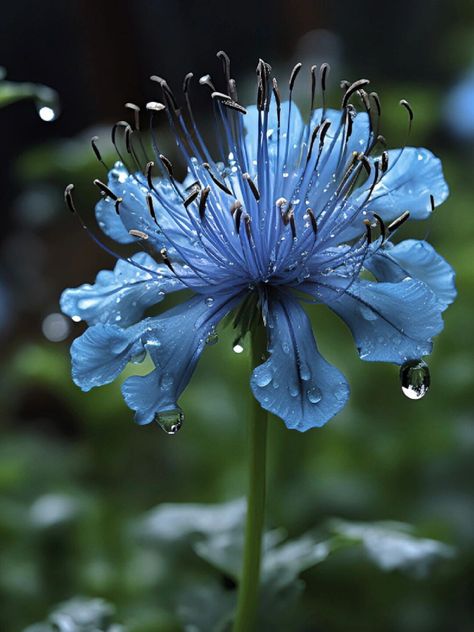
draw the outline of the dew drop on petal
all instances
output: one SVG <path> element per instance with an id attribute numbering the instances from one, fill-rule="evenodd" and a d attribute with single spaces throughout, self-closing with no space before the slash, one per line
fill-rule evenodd
<path id="1" fill-rule="evenodd" d="M 315 404 L 322 400 L 322 394 L 319 388 L 315 387 L 314 387 L 307 391 L 307 396 L 310 403 Z"/>
<path id="2" fill-rule="evenodd" d="M 154 420 L 167 434 L 172 435 L 176 434 L 180 429 L 184 421 L 184 415 L 183 411 L 179 408 L 173 410 L 163 411 L 156 414 Z"/>
<path id="3" fill-rule="evenodd" d="M 206 345 L 213 345 L 217 343 L 218 341 L 218 335 L 214 328 L 209 333 L 205 340 Z"/>
<path id="4" fill-rule="evenodd" d="M 160 386 L 165 389 L 169 388 L 173 385 L 174 381 L 174 377 L 169 373 L 165 373 L 161 376 L 160 381 Z"/>
<path id="5" fill-rule="evenodd" d="M 211 297 L 209 297 L 205 299 L 205 302 L 208 307 L 212 307 L 212 306 L 214 303 L 214 299 Z"/>
<path id="6" fill-rule="evenodd" d="M 256 382 L 259 387 L 264 387 L 268 385 L 272 381 L 272 377 L 273 377 L 271 369 L 270 369 L 266 367 L 259 371 L 256 377 Z"/>
<path id="7" fill-rule="evenodd" d="M 401 389 L 403 394 L 410 399 L 416 400 L 422 398 L 426 394 L 430 387 L 430 374 L 428 366 L 423 360 L 410 360 L 402 365 L 400 372 Z"/>

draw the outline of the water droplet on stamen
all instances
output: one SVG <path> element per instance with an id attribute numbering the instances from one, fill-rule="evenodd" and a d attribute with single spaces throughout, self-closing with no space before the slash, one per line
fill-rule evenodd
<path id="1" fill-rule="evenodd" d="M 176 434 L 180 429 L 184 421 L 184 415 L 183 411 L 179 408 L 167 411 L 163 411 L 156 414 L 154 420 L 167 434 L 172 435 Z"/>
<path id="2" fill-rule="evenodd" d="M 410 360 L 402 365 L 400 372 L 401 389 L 404 395 L 410 399 L 416 400 L 422 398 L 426 394 L 430 387 L 430 374 L 428 366 L 423 360 Z"/>
<path id="3" fill-rule="evenodd" d="M 233 346 L 233 351 L 238 354 L 240 354 L 244 351 L 244 347 L 241 345 L 239 341 L 236 341 Z"/>

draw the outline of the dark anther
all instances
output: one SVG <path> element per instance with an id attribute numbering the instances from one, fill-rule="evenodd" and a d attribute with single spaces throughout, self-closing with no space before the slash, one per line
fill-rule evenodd
<path id="1" fill-rule="evenodd" d="M 391 233 L 398 229 L 401 225 L 407 221 L 410 215 L 409 211 L 405 211 L 405 212 L 388 225 L 388 232 Z"/>
<path id="2" fill-rule="evenodd" d="M 412 110 L 411 106 L 407 100 L 403 99 L 401 100 L 400 100 L 399 104 L 406 109 L 409 115 L 410 125 L 413 120 L 414 116 L 413 110 Z"/>
<path id="3" fill-rule="evenodd" d="M 372 235 L 371 224 L 370 220 L 366 219 L 364 219 L 364 223 L 366 228 L 366 236 L 368 244 L 371 244 L 372 242 Z"/>
<path id="4" fill-rule="evenodd" d="M 312 65 L 310 69 L 311 77 L 311 111 L 313 111 L 314 107 L 314 103 L 316 88 L 316 77 L 317 67 L 316 65 Z"/>
<path id="5" fill-rule="evenodd" d="M 366 155 L 361 152 L 362 153 L 359 153 L 357 158 L 362 164 L 368 175 L 370 175 L 371 171 L 371 166 L 369 161 Z"/>
<path id="6" fill-rule="evenodd" d="M 154 163 L 155 162 L 151 161 L 146 164 L 145 171 L 146 179 L 147 177 L 148 188 L 152 190 L 154 189 L 154 187 L 152 179 L 152 168 L 154 167 Z"/>
<path id="7" fill-rule="evenodd" d="M 379 134 L 377 137 L 377 142 L 381 144 L 383 147 L 387 147 L 387 143 L 386 139 L 383 135 Z"/>
<path id="8" fill-rule="evenodd" d="M 178 105 L 173 93 L 165 79 L 155 75 L 152 75 L 150 78 L 152 81 L 157 82 L 160 86 L 163 92 L 165 98 L 175 111 L 179 110 Z"/>
<path id="9" fill-rule="evenodd" d="M 192 202 L 196 200 L 199 195 L 200 191 L 199 187 L 195 187 L 194 189 L 183 202 L 184 207 L 187 208 Z"/>
<path id="10" fill-rule="evenodd" d="M 216 92 L 212 92 L 211 97 L 218 100 L 225 106 L 245 114 L 248 112 L 244 107 L 237 103 L 233 101 L 232 97 L 220 92 L 214 91 Z"/>
<path id="11" fill-rule="evenodd" d="M 321 125 L 320 132 L 320 138 L 319 147 L 322 148 L 324 144 L 324 140 L 327 132 L 331 124 L 331 122 L 329 119 L 325 119 Z"/>
<path id="12" fill-rule="evenodd" d="M 311 208 L 308 208 L 306 212 L 310 220 L 313 231 L 316 236 L 317 232 L 318 228 L 316 219 L 313 212 Z"/>
<path id="13" fill-rule="evenodd" d="M 369 98 L 371 98 L 374 102 L 375 103 L 378 115 L 379 117 L 381 114 L 381 106 L 380 99 L 377 93 L 376 92 L 372 92 L 369 94 Z"/>
<path id="14" fill-rule="evenodd" d="M 381 217 L 376 213 L 374 211 L 373 215 L 380 227 L 381 234 L 382 238 L 382 243 L 386 241 L 387 235 L 387 229 L 385 224 Z"/>
<path id="15" fill-rule="evenodd" d="M 151 194 L 149 192 L 146 196 L 146 199 L 148 207 L 149 212 L 153 220 L 156 222 L 156 215 L 153 203 L 153 199 Z"/>
<path id="16" fill-rule="evenodd" d="M 296 226 L 295 222 L 294 213 L 293 208 L 289 213 L 289 217 L 288 222 L 289 220 L 292 236 L 293 239 L 296 239 Z"/>
<path id="17" fill-rule="evenodd" d="M 290 93 L 292 91 L 297 77 L 300 71 L 302 66 L 302 62 L 298 62 L 294 67 L 291 73 L 289 81 L 289 89 Z"/>
<path id="18" fill-rule="evenodd" d="M 209 163 L 203 163 L 203 167 L 208 171 L 209 175 L 214 183 L 223 191 L 229 195 L 232 195 L 232 193 L 227 186 L 216 177 L 212 172 Z"/>
<path id="19" fill-rule="evenodd" d="M 229 89 L 229 91 L 232 97 L 234 102 L 238 102 L 238 96 L 235 79 L 231 78 L 228 83 Z"/>
<path id="20" fill-rule="evenodd" d="M 237 234 L 239 234 L 242 214 L 243 212 L 241 207 L 238 207 L 235 212 L 234 216 L 236 229 Z"/>
<path id="21" fill-rule="evenodd" d="M 142 231 L 141 231 L 137 229 L 130 229 L 129 232 L 130 235 L 136 237 L 140 239 L 146 240 L 148 239 L 148 235 Z"/>
<path id="22" fill-rule="evenodd" d="M 135 130 L 140 130 L 140 109 L 137 105 L 133 103 L 127 102 L 124 106 L 134 112 L 134 116 Z"/>
<path id="23" fill-rule="evenodd" d="M 98 179 L 94 179 L 93 183 L 98 187 L 101 192 L 115 201 L 118 199 L 117 195 L 106 185 Z"/>
<path id="24" fill-rule="evenodd" d="M 100 152 L 98 148 L 96 143 L 98 140 L 98 136 L 94 136 L 91 140 L 91 145 L 94 153 L 98 161 L 101 162 L 107 169 L 107 166 L 103 160 Z"/>
<path id="25" fill-rule="evenodd" d="M 245 173 L 244 172 L 243 177 L 245 179 L 249 186 L 257 202 L 260 198 L 260 194 L 257 188 L 249 173 Z"/>
<path id="26" fill-rule="evenodd" d="M 237 201 L 234 201 L 230 208 L 230 212 L 233 217 L 234 215 L 238 209 L 242 208 L 242 204 L 239 200 L 235 200 Z"/>
<path id="27" fill-rule="evenodd" d="M 123 121 L 119 121 L 114 124 L 111 131 L 111 136 L 112 142 L 116 147 L 116 133 L 118 128 L 121 127 L 125 127 L 125 128 L 129 127 L 129 123 L 125 121 L 121 120 Z"/>
<path id="28" fill-rule="evenodd" d="M 77 213 L 73 200 L 72 196 L 72 192 L 74 189 L 74 184 L 70 184 L 65 187 L 64 195 L 64 199 L 67 206 L 71 212 L 75 214 Z"/>
<path id="29" fill-rule="evenodd" d="M 330 68 L 329 64 L 325 63 L 323 63 L 320 68 L 321 80 L 321 84 L 323 92 L 326 90 L 326 84 L 327 78 Z"/>
<path id="30" fill-rule="evenodd" d="M 345 117 L 346 133 L 346 140 L 349 139 L 352 134 L 353 128 L 353 121 L 356 115 L 356 112 L 354 107 L 349 104 L 348 104 L 345 111 L 346 113 Z"/>
<path id="31" fill-rule="evenodd" d="M 280 126 L 281 103 L 281 99 L 277 81 L 276 78 L 273 78 L 272 83 L 272 88 L 276 104 L 277 110 L 277 119 L 278 129 Z"/>
<path id="32" fill-rule="evenodd" d="M 131 137 L 132 129 L 130 125 L 126 125 L 128 126 L 125 129 L 125 141 L 127 153 L 132 154 L 131 141 Z"/>
<path id="33" fill-rule="evenodd" d="M 257 106 L 260 111 L 264 110 L 267 111 L 269 107 L 269 77 L 271 69 L 270 65 L 265 62 L 261 59 L 259 59 L 256 70 L 257 74 Z"/>
<path id="34" fill-rule="evenodd" d="M 320 127 L 319 123 L 314 129 L 311 135 L 311 137 L 307 155 L 306 163 L 308 163 L 311 157 L 312 152 L 315 140 L 319 131 Z"/>
<path id="35" fill-rule="evenodd" d="M 345 80 L 341 80 L 340 82 L 340 86 L 345 92 L 349 88 L 351 84 L 349 81 Z"/>
<path id="36" fill-rule="evenodd" d="M 157 112 L 166 109 L 165 105 L 159 102 L 151 101 L 146 104 L 146 109 L 150 111 L 154 111 Z"/>
<path id="37" fill-rule="evenodd" d="M 251 239 L 251 219 L 249 215 L 247 213 L 244 217 L 245 230 L 246 230 L 247 237 L 250 242 Z"/>
<path id="38" fill-rule="evenodd" d="M 371 119 L 371 124 L 372 122 L 372 117 L 373 119 L 371 104 L 368 93 L 364 90 L 362 89 L 358 91 L 359 96 L 366 111 L 369 115 Z"/>
<path id="39" fill-rule="evenodd" d="M 227 82 L 229 82 L 231 77 L 230 76 L 230 59 L 228 55 L 222 50 L 220 50 L 216 55 L 218 59 L 220 59 L 223 65 L 223 69 Z"/>
<path id="40" fill-rule="evenodd" d="M 208 74 L 201 77 L 200 76 L 199 83 L 201 85 L 207 85 L 211 90 L 212 92 L 216 91 L 213 83 L 209 74 Z"/>
<path id="41" fill-rule="evenodd" d="M 204 218 L 206 207 L 207 200 L 210 192 L 210 188 L 211 187 L 207 186 L 201 190 L 201 196 L 199 202 L 199 215 L 201 220 L 201 222 Z"/>
<path id="42" fill-rule="evenodd" d="M 171 162 L 165 155 L 161 154 L 160 153 L 159 157 L 166 169 L 170 178 L 174 178 L 173 171 L 172 163 Z"/>
<path id="43" fill-rule="evenodd" d="M 193 77 L 194 76 L 192 72 L 190 72 L 185 75 L 183 82 L 182 90 L 184 94 L 188 94 L 187 93 L 189 90 L 189 86 L 190 82 Z"/>
<path id="44" fill-rule="evenodd" d="M 174 273 L 174 270 L 170 260 L 168 256 L 166 248 L 162 248 L 160 251 L 160 254 L 165 265 Z"/>
<path id="45" fill-rule="evenodd" d="M 120 197 L 119 196 L 115 202 L 115 211 L 118 216 L 120 213 L 120 204 L 122 203 L 123 199 Z"/>
<path id="46" fill-rule="evenodd" d="M 431 211 L 434 211 L 435 209 L 435 202 L 434 197 L 431 193 L 430 195 L 430 201 Z"/>
<path id="47" fill-rule="evenodd" d="M 343 97 L 342 104 L 342 108 L 346 107 L 347 104 L 350 98 L 354 93 L 370 83 L 368 79 L 361 79 L 352 83 L 347 89 Z"/>
<path id="48" fill-rule="evenodd" d="M 388 167 L 388 153 L 387 151 L 383 151 L 381 157 L 381 169 L 384 174 L 387 171 Z"/>

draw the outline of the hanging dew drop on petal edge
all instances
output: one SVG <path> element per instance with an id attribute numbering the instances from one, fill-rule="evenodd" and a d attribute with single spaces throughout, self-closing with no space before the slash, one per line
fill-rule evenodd
<path id="1" fill-rule="evenodd" d="M 429 390 L 431 381 L 429 367 L 423 360 L 411 360 L 404 363 L 400 370 L 400 380 L 402 393 L 410 399 L 417 400 L 423 398 Z"/>

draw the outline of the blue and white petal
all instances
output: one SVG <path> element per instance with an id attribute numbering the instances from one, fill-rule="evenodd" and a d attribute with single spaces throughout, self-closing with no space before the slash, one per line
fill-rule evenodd
<path id="1" fill-rule="evenodd" d="M 397 283 L 375 283 L 367 281 L 356 281 L 343 292 L 334 286 L 333 291 L 334 300 L 328 303 L 329 307 L 343 319 L 352 331 L 361 359 L 369 361 L 380 361 L 401 364 L 411 359 L 417 359 L 430 353 L 432 349 L 432 337 L 440 333 L 443 327 L 441 315 L 442 308 L 435 295 L 424 282 L 408 278 Z M 328 285 L 325 290 L 331 290 Z"/>
<path id="2" fill-rule="evenodd" d="M 84 391 L 88 391 L 92 388 L 112 382 L 123 370 L 129 361 L 143 353 L 144 348 L 141 337 L 147 326 L 147 320 L 126 330 L 114 325 L 100 323 L 88 328 L 83 335 L 76 339 L 71 346 L 72 368 L 73 381 Z"/>
<path id="3" fill-rule="evenodd" d="M 390 221 L 401 215 L 405 211 L 409 211 L 411 219 L 426 219 L 430 214 L 432 210 L 430 195 L 432 195 L 435 207 L 439 205 L 448 197 L 449 190 L 443 175 L 441 161 L 428 150 L 423 148 L 407 148 L 388 151 L 388 169 L 375 187 L 366 206 L 366 210 L 378 213 L 384 221 Z M 352 197 L 356 206 L 364 201 L 371 183 L 370 178 L 368 182 L 357 190 Z"/>
<path id="4" fill-rule="evenodd" d="M 330 364 L 320 355 L 314 338 L 310 321 L 303 309 L 295 298 L 289 294 L 279 293 L 277 297 L 272 297 L 269 302 L 267 330 L 269 338 L 268 348 L 270 355 L 267 361 L 254 369 L 251 378 L 251 387 L 254 395 L 263 408 L 282 418 L 288 428 L 303 431 L 323 425 L 343 408 L 349 397 L 349 387 L 342 373 Z"/>
<path id="5" fill-rule="evenodd" d="M 196 296 L 170 310 L 154 320 L 153 328 L 143 336 L 144 345 L 156 368 L 147 376 L 134 376 L 127 379 L 122 386 L 123 396 L 128 406 L 136 412 L 135 419 L 138 424 L 146 424 L 152 422 L 157 414 L 177 409 L 178 399 L 191 378 L 198 360 L 210 335 L 212 336 L 218 323 L 235 305 L 240 300 L 238 296 L 226 294 L 207 298 Z"/>
<path id="6" fill-rule="evenodd" d="M 113 271 L 102 271 L 98 274 L 94 284 L 85 284 L 77 288 L 65 290 L 61 297 L 60 304 L 63 312 L 76 320 L 84 320 L 90 325 L 98 323 L 110 323 L 125 327 L 135 323 L 140 319 L 147 308 L 161 302 L 166 294 L 184 288 L 184 284 L 175 277 L 165 265 L 156 263 L 150 255 L 144 252 L 135 254 L 131 258 L 133 264 L 123 260 L 118 261 Z"/>
<path id="7" fill-rule="evenodd" d="M 456 296 L 455 279 L 455 272 L 443 257 L 439 255 L 429 243 L 423 240 L 417 240 L 409 239 L 394 245 L 389 242 L 382 248 L 378 249 L 365 263 L 365 267 L 371 271 L 379 281 L 398 282 L 409 276 L 424 282 L 434 293 L 444 309 L 453 302 Z"/>

